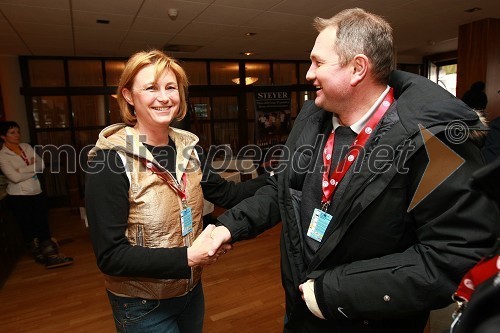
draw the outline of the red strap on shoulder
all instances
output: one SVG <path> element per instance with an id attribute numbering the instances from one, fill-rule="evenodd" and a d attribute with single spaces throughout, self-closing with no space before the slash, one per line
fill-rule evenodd
<path id="1" fill-rule="evenodd" d="M 466 274 L 463 278 L 453 296 L 455 300 L 465 301 L 468 302 L 474 291 L 479 285 L 494 275 L 500 273 L 500 255 L 494 256 L 483 259 L 478 263 L 470 270 Z"/>

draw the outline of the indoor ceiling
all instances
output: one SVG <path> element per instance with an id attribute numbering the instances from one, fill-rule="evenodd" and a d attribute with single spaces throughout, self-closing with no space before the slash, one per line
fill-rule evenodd
<path id="1" fill-rule="evenodd" d="M 152 48 L 168 48 L 170 54 L 178 58 L 307 60 L 316 35 L 311 25 L 313 18 L 317 16 L 328 18 L 344 8 L 360 7 L 383 16 L 393 25 L 399 63 L 420 63 L 423 56 L 457 49 L 458 26 L 486 18 L 500 18 L 500 1 L 496 0 L 0 0 L 0 55 L 126 57 L 138 50 Z M 177 10 L 177 17 L 173 19 L 169 17 L 169 9 Z M 246 57 L 243 52 L 254 52 Z"/>

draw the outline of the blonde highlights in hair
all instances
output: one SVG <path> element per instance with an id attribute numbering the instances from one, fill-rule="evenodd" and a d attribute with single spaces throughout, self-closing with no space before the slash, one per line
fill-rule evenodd
<path id="1" fill-rule="evenodd" d="M 133 126 L 138 122 L 132 105 L 129 104 L 124 97 L 122 91 L 125 88 L 131 91 L 137 73 L 146 66 L 151 65 L 155 66 L 155 75 L 154 79 L 155 83 L 161 75 L 166 71 L 170 71 L 175 75 L 178 86 L 180 101 L 178 112 L 175 116 L 177 120 L 182 120 L 185 116 L 187 112 L 187 107 L 188 79 L 184 70 L 174 58 L 170 57 L 160 50 L 155 49 L 151 50 L 138 52 L 131 56 L 127 62 L 120 78 L 117 90 L 117 101 L 120 109 L 120 113 L 123 120 L 128 126 Z"/>

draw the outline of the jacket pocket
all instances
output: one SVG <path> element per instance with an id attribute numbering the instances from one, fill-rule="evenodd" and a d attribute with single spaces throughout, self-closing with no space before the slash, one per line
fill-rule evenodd
<path id="1" fill-rule="evenodd" d="M 345 275 L 352 275 L 356 274 L 382 270 L 391 270 L 394 272 L 402 268 L 415 266 L 412 264 L 410 264 L 392 261 L 388 262 L 379 262 L 379 260 L 374 260 L 377 262 L 371 263 L 367 263 L 367 261 L 363 261 L 355 264 L 350 265 L 345 271 Z"/>

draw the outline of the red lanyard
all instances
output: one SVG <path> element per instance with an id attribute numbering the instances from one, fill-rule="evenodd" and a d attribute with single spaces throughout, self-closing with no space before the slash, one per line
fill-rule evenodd
<path id="1" fill-rule="evenodd" d="M 453 296 L 456 301 L 462 301 L 468 302 L 474 291 L 479 285 L 496 274 L 500 273 L 500 255 L 493 256 L 495 257 L 482 260 L 466 273 Z"/>
<path id="2" fill-rule="evenodd" d="M 334 131 L 333 129 L 326 143 L 323 155 L 323 159 L 325 170 L 323 175 L 322 190 L 323 188 L 322 205 L 325 211 L 327 208 L 338 185 L 358 156 L 360 151 L 359 147 L 364 147 L 370 135 L 375 127 L 383 116 L 394 100 L 393 90 L 391 87 L 383 101 L 362 130 L 357 136 L 350 148 L 344 159 L 340 162 L 330 176 L 330 170 L 332 162 L 334 142 Z"/>
<path id="3" fill-rule="evenodd" d="M 173 189 L 180 197 L 185 209 L 187 206 L 186 183 L 187 183 L 186 174 L 184 173 L 181 178 L 182 182 L 182 187 L 175 181 L 171 174 L 169 174 L 164 170 L 160 170 L 156 165 L 149 161 L 143 158 L 141 158 L 142 163 L 151 171 L 167 183 L 169 187 Z"/>
<path id="4" fill-rule="evenodd" d="M 20 156 L 26 164 L 28 166 L 30 165 L 30 161 L 27 157 L 27 156 L 20 146 L 19 145 L 19 149 L 21 153 L 20 155 L 18 154 L 8 147 L 6 148 L 8 148 L 15 153 L 16 153 L 16 155 Z"/>
<path id="5" fill-rule="evenodd" d="M 30 162 L 25 153 L 22 149 L 23 148 L 19 147 L 20 150 L 22 155 L 21 156 L 24 161 L 28 167 L 30 164 Z"/>

